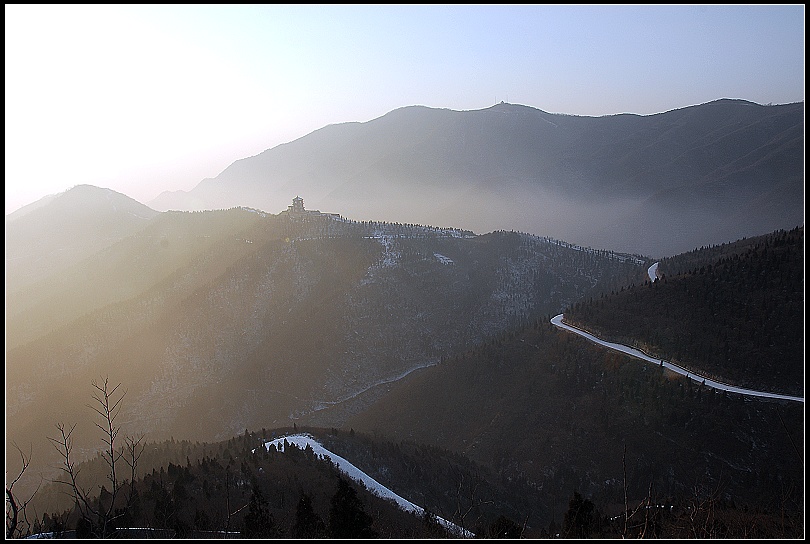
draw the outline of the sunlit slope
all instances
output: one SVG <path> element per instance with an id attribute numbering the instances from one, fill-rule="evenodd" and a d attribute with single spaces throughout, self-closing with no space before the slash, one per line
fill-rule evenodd
<path id="1" fill-rule="evenodd" d="M 60 264 L 54 264 L 45 276 L 30 282 L 18 282 L 15 275 L 7 278 L 6 305 L 7 327 L 7 346 L 19 346 L 104 306 L 138 297 L 183 269 L 195 269 L 201 278 L 207 278 L 251 250 L 249 242 L 259 242 L 264 238 L 281 236 L 270 220 L 258 227 L 259 215 L 243 210 L 235 210 L 193 213 L 181 212 L 162 212 L 94 254 Z M 81 255 L 96 246 L 87 236 L 77 236 L 72 242 L 80 248 L 76 255 Z M 41 233 L 45 237 L 57 237 L 64 225 L 60 223 Z M 48 255 L 39 253 L 39 261 L 48 260 Z M 30 254 L 37 255 L 38 248 L 31 248 Z M 92 216 L 93 210 L 84 210 L 85 215 Z"/>
<path id="2" fill-rule="evenodd" d="M 407 225 L 350 223 L 325 217 L 320 223 L 297 224 L 284 215 L 263 217 L 241 210 L 167 216 L 166 221 L 213 221 L 234 215 L 233 222 L 223 219 L 223 235 L 195 251 L 171 253 L 171 268 L 155 257 L 183 240 L 169 237 L 168 248 L 153 239 L 128 238 L 107 251 L 109 275 L 98 286 L 113 294 L 115 277 L 125 286 L 134 281 L 140 290 L 131 298 L 105 305 L 6 353 L 8 437 L 37 441 L 47 453 L 46 438 L 56 421 L 85 421 L 91 380 L 107 375 L 128 390 L 124 417 L 131 432 L 200 439 L 230 436 L 236 432 L 284 423 L 343 401 L 379 383 L 429 365 L 523 323 L 544 319 L 582 296 L 614 288 L 644 274 L 646 265 L 614 254 L 573 249 L 553 241 L 504 231 L 478 237 L 459 231 Z M 152 263 L 150 268 L 128 270 L 142 259 Z"/>
<path id="3" fill-rule="evenodd" d="M 6 293 L 12 292 L 46 277 L 82 260 L 132 234 L 145 226 L 158 212 L 118 192 L 89 185 L 78 185 L 58 195 L 47 197 L 6 217 L 5 230 Z"/>

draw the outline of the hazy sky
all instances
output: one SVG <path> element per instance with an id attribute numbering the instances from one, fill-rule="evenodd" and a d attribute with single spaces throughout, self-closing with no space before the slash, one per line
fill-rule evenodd
<path id="1" fill-rule="evenodd" d="M 146 203 L 164 190 L 191 189 L 205 177 L 214 177 L 233 162 L 298 138 L 328 124 L 375 119 L 396 108 L 417 104 L 456 110 L 483 109 L 503 100 L 552 112 L 594 116 L 622 113 L 651 114 L 728 97 L 777 104 L 804 101 L 804 5 L 762 6 L 495 6 L 477 5 L 416 6 L 313 5 L 182 6 L 6 5 L 5 10 L 6 149 L 6 214 L 41 197 L 84 183 L 111 188 Z"/>

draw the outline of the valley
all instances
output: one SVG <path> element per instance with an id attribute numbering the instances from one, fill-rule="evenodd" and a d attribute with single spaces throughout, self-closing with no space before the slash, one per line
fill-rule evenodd
<path id="1" fill-rule="evenodd" d="M 563 533 L 570 504 L 587 500 L 604 520 L 616 519 L 632 504 L 712 505 L 722 509 L 737 532 L 736 507 L 765 512 L 761 534 L 795 535 L 795 520 L 780 531 L 766 527 L 775 511 L 787 512 L 790 520 L 803 510 L 804 365 L 803 332 L 804 229 L 793 225 L 732 238 L 729 230 L 688 217 L 707 232 L 693 251 L 663 253 L 699 239 L 666 219 L 672 212 L 651 206 L 644 213 L 665 225 L 665 232 L 630 222 L 658 242 L 614 244 L 621 220 L 594 238 L 571 230 L 571 240 L 513 230 L 469 231 L 487 223 L 458 222 L 462 227 L 367 219 L 345 199 L 335 199 L 337 213 L 306 209 L 301 196 L 276 214 L 254 205 L 199 211 L 156 211 L 116 192 L 84 184 L 6 218 L 6 463 L 19 496 L 34 496 L 37 514 L 69 508 L 54 486 L 62 471 L 53 433 L 68 428 L 74 461 L 89 468 L 103 456 L 87 399 L 100 379 L 121 385 L 120 431 L 159 452 L 129 484 L 148 487 L 152 523 L 167 531 L 223 529 L 222 496 L 215 493 L 197 506 L 213 523 L 194 520 L 193 503 L 177 498 L 184 525 L 173 528 L 157 512 L 172 489 L 158 476 L 165 464 L 186 461 L 180 491 L 206 468 L 216 472 L 221 491 L 230 489 L 236 442 L 241 464 L 259 440 L 303 429 L 381 484 L 425 509 L 422 519 L 404 517 L 365 494 L 378 519 L 375 531 L 391 529 L 387 536 L 442 534 L 429 513 L 477 534 L 520 530 L 525 536 Z M 574 221 L 600 224 L 600 215 L 586 205 L 562 205 L 545 188 L 524 200 L 544 222 L 532 231 L 563 232 Z M 288 483 L 278 487 L 244 464 L 240 499 L 254 502 L 272 495 L 268 508 L 292 530 Z M 710 106 L 759 127 L 762 113 L 792 143 L 792 108 L 735 110 L 738 103 L 721 101 Z M 205 187 L 238 186 L 267 160 L 297 179 L 304 175 L 275 151 L 235 166 Z M 336 473 L 316 464 L 289 470 L 317 490 L 321 518 L 326 516 L 332 485 L 349 494 Z M 483 127 L 498 110 L 511 129 L 533 134 L 537 111 L 508 106 L 476 114 Z M 387 132 L 414 114 L 425 123 L 437 112 L 416 109 L 348 130 Z M 643 176 L 637 172 L 636 183 L 617 192 L 651 202 L 681 199 L 659 179 L 656 196 L 644 196 Z M 473 216 L 513 219 L 523 214 L 518 205 L 492 201 L 491 209 L 468 208 Z M 357 161 L 371 170 L 338 189 L 365 187 L 378 159 L 373 147 Z M 571 146 L 595 120 L 562 118 L 553 129 L 568 127 Z M 666 128 L 676 118 L 696 131 L 694 111 L 669 112 L 655 122 Z M 628 142 L 652 131 L 646 119 L 625 118 Z M 264 472 L 297 465 L 294 455 L 262 459 Z M 304 150 L 344 128 L 333 127 L 288 148 Z M 594 534 L 631 536 L 606 520 L 590 529 Z M 84 485 L 101 492 L 104 471 L 92 468 Z M 464 481 L 487 488 L 488 500 L 470 492 L 461 506 Z M 445 134 L 450 141 L 473 118 L 447 113 L 459 125 Z M 595 185 L 575 197 L 611 203 Z M 500 179 L 520 193 L 516 170 Z M 452 455 L 457 468 L 444 475 L 440 466 Z M 423 154 L 416 133 L 410 158 Z M 729 179 L 754 175 L 741 166 Z M 405 444 L 418 459 L 400 457 Z M 753 183 L 745 190 L 768 199 Z M 389 453 L 377 457 L 378 442 Z"/>

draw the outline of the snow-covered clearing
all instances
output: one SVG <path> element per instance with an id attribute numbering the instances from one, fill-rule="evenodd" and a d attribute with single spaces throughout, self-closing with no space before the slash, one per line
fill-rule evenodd
<path id="1" fill-rule="evenodd" d="M 424 515 L 424 509 L 398 495 L 369 476 L 345 459 L 324 448 L 313 436 L 304 433 L 287 436 L 275 439 L 264 444 L 266 448 L 274 447 L 284 453 L 284 442 L 303 450 L 309 445 L 317 456 L 330 460 L 342 472 L 352 479 L 363 484 L 369 491 L 382 498 L 394 501 L 402 509 L 420 516 Z M 475 534 L 444 519 L 437 516 L 436 521 L 458 537 L 474 538 Z"/>
<path id="2" fill-rule="evenodd" d="M 443 264 L 448 265 L 454 264 L 453 260 L 445 256 L 438 253 L 434 253 L 434 257 L 440 262 Z"/>

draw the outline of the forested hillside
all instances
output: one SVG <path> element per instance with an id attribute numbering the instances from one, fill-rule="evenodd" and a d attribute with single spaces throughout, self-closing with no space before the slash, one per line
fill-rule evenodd
<path id="1" fill-rule="evenodd" d="M 140 444 L 137 457 L 135 486 L 130 486 L 129 469 L 119 483 L 120 490 L 110 525 L 105 529 L 99 515 L 85 515 L 92 510 L 73 507 L 71 486 L 59 483 L 47 484 L 28 506 L 28 522 L 20 525 L 19 533 L 76 530 L 85 536 L 116 535 L 117 528 L 150 527 L 152 536 L 211 538 L 226 532 L 243 537 L 323 538 L 328 537 L 432 538 L 456 536 L 431 517 L 411 514 L 380 498 L 308 449 L 284 448 L 285 454 L 263 445 L 274 437 L 305 431 L 379 481 L 396 481 L 395 492 L 424 507 L 431 516 L 438 516 L 483 537 L 493 536 L 501 529 L 520 535 L 527 520 L 519 518 L 530 509 L 532 489 L 517 482 L 499 482 L 494 476 L 465 457 L 440 448 L 429 448 L 413 443 L 393 443 L 350 431 L 284 428 L 243 434 L 219 443 L 176 441 Z M 92 500 L 110 500 L 109 466 L 101 456 L 78 466 L 80 487 L 96 490 Z M 339 516 L 341 509 L 350 510 L 353 516 Z M 46 513 L 34 516 L 33 511 Z"/>
<path id="2" fill-rule="evenodd" d="M 361 414 L 349 420 L 348 426 L 387 437 L 444 447 L 463 454 L 495 471 L 503 481 L 525 480 L 538 491 L 532 512 L 540 526 L 562 522 L 569 499 L 575 491 L 608 515 L 623 514 L 625 492 L 633 505 L 650 498 L 655 502 L 683 505 L 703 501 L 774 513 L 788 507 L 794 517 L 803 511 L 803 454 L 801 448 L 804 434 L 803 407 L 797 403 L 771 402 L 716 392 L 654 365 L 610 352 L 541 321 L 537 326 L 509 334 L 411 378 Z"/>
<path id="3" fill-rule="evenodd" d="M 626 488 L 629 497 L 640 500 L 649 495 L 663 501 L 720 500 L 753 509 L 778 512 L 788 504 L 794 513 L 803 511 L 803 403 L 761 400 L 712 390 L 658 366 L 612 352 L 566 332 L 554 330 L 545 320 L 530 328 L 515 331 L 412 378 L 349 423 L 353 428 L 445 447 L 462 452 L 508 478 L 525 478 L 545 494 L 538 504 L 544 513 L 559 520 L 563 513 L 560 495 L 577 491 L 604 510 L 616 511 Z M 735 333 L 742 345 L 734 353 L 757 349 L 758 366 L 717 367 L 717 372 L 732 369 L 740 381 L 756 388 L 779 387 L 803 394 L 803 228 L 707 249 L 660 262 L 661 279 L 652 284 L 642 281 L 595 298 L 587 297 L 567 310 L 566 319 L 602 334 L 595 322 L 614 332 L 617 324 L 629 323 L 610 339 L 654 350 L 641 331 L 653 335 L 664 317 L 668 331 L 684 331 L 672 345 L 683 353 L 717 344 L 717 335 Z M 688 273 L 673 273 L 680 261 L 693 266 Z M 583 315 L 599 316 L 603 321 L 576 319 Z M 741 323 L 747 310 L 751 324 Z"/>
<path id="4" fill-rule="evenodd" d="M 448 535 L 438 524 L 403 511 L 394 504 L 379 498 L 343 474 L 332 463 L 317 458 L 312 452 L 291 448 L 285 453 L 262 447 L 261 434 L 247 433 L 217 444 L 181 442 L 148 443 L 139 461 L 141 476 L 130 486 L 130 480 L 121 479 L 115 507 L 107 518 L 91 513 L 107 509 L 112 496 L 108 465 L 100 458 L 81 465 L 82 483 L 105 484 L 99 495 L 97 485 L 88 485 L 88 489 L 97 489 L 89 508 L 71 507 L 72 487 L 62 484 L 49 484 L 28 508 L 30 512 L 52 505 L 63 505 L 64 509 L 53 509 L 20 528 L 21 532 L 75 531 L 76 537 L 221 538 L 227 533 L 231 538 L 317 538 L 334 537 L 425 538 Z M 118 531 L 130 527 L 149 527 L 149 532 Z"/>
<path id="5" fill-rule="evenodd" d="M 544 494 L 543 486 L 499 474 L 459 453 L 410 441 L 391 441 L 349 429 L 285 428 L 250 432 L 216 443 L 180 441 L 130 442 L 119 460 L 117 485 L 113 485 L 105 453 L 75 467 L 88 501 L 80 506 L 71 502 L 74 491 L 68 483 L 48 483 L 26 504 L 14 528 L 14 537 L 43 533 L 53 537 L 160 538 L 358 538 L 457 538 L 437 516 L 482 538 L 604 537 L 609 538 L 649 536 L 667 538 L 795 537 L 802 534 L 801 513 L 789 502 L 776 511 L 737 504 L 728 494 L 697 487 L 690 494 L 665 497 L 654 493 L 652 485 L 642 499 L 627 498 L 628 516 L 612 514 L 617 509 L 575 491 L 560 499 L 561 516 L 542 526 L 537 523 L 544 515 L 538 511 L 538 498 Z M 303 431 L 404 498 L 425 507 L 426 515 L 415 515 L 378 496 L 308 449 L 285 446 L 283 451 L 264 447 L 269 440 Z M 131 480 L 129 463 L 132 458 L 136 476 Z"/>
<path id="6" fill-rule="evenodd" d="M 634 285 L 619 292 L 579 302 L 564 312 L 566 321 L 608 340 L 638 347 L 649 353 L 729 384 L 800 396 L 804 393 L 804 228 L 798 227 L 790 231 L 782 231 L 729 244 L 700 249 L 660 261 L 658 270 L 661 280 Z"/>

